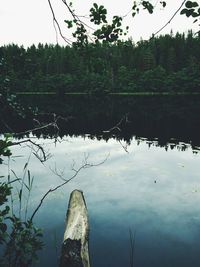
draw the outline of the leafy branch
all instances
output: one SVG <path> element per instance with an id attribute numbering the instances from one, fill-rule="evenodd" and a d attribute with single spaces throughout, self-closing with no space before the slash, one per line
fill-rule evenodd
<path id="1" fill-rule="evenodd" d="M 157 1 L 156 4 L 151 3 L 154 1 L 145 1 L 141 0 L 133 2 L 131 9 L 125 16 L 119 16 L 117 15 L 113 16 L 111 23 L 109 23 L 107 18 L 108 12 L 106 8 L 102 5 L 95 4 L 90 8 L 88 17 L 85 16 L 77 15 L 75 10 L 73 8 L 72 2 L 68 2 L 67 0 L 62 0 L 72 18 L 71 20 L 64 20 L 69 30 L 76 28 L 72 35 L 75 39 L 75 41 L 68 43 L 78 48 L 82 47 L 87 46 L 89 42 L 93 43 L 104 42 L 112 43 L 118 41 L 122 36 L 126 36 L 130 27 L 128 25 L 125 30 L 122 26 L 123 19 L 129 14 L 131 13 L 132 17 L 134 17 L 139 14 L 141 10 L 146 10 L 149 14 L 153 14 L 154 11 L 158 4 L 164 9 L 167 5 L 167 1 Z M 200 17 L 200 11 L 199 4 L 195 1 L 190 1 L 184 0 L 178 9 L 174 13 L 167 23 L 164 25 L 155 33 L 152 35 L 154 36 L 161 32 L 174 18 L 180 11 L 180 15 L 185 15 L 188 17 L 193 16 L 191 17 L 195 18 L 194 23 L 198 21 Z M 53 16 L 53 20 L 57 26 L 59 30 L 61 37 L 65 39 L 63 35 L 59 24 L 55 16 L 50 0 L 48 0 L 49 5 Z M 95 24 L 93 28 L 85 22 L 84 18 L 89 18 L 91 23 Z M 87 31 L 92 29 L 92 35 Z M 185 3 L 185 9 L 183 7 Z"/>
<path id="2" fill-rule="evenodd" d="M 190 17 L 194 18 L 194 23 L 196 23 L 199 19 L 200 21 L 200 5 L 195 1 L 187 1 L 185 4 L 185 8 L 181 10 L 180 14 L 187 15 L 185 16 Z"/>

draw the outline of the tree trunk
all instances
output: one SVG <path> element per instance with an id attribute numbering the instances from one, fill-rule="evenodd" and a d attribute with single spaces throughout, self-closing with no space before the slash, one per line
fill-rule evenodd
<path id="1" fill-rule="evenodd" d="M 62 249 L 60 263 L 60 267 L 90 267 L 89 252 L 88 246 L 89 234 L 89 227 L 88 214 L 86 205 L 84 197 L 82 192 L 78 190 L 74 190 L 71 194 L 70 197 L 67 214 L 66 219 L 66 227 L 64 235 L 64 240 L 62 245 Z"/>

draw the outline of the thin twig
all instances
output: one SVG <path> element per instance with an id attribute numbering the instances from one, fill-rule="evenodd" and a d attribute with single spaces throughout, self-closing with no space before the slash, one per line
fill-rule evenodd
<path id="1" fill-rule="evenodd" d="M 127 124 L 128 120 L 128 114 L 125 114 L 117 124 L 108 130 L 104 130 L 103 133 L 109 133 L 116 129 L 119 131 L 121 131 L 121 128 L 120 128 L 123 121 L 125 121 Z"/>
<path id="2" fill-rule="evenodd" d="M 129 153 L 128 148 L 127 150 L 128 144 L 124 145 L 123 144 L 121 141 L 122 140 L 118 140 L 119 143 L 122 147 L 126 153 Z"/>
<path id="3" fill-rule="evenodd" d="M 132 11 L 132 7 L 126 14 L 121 16 L 123 18 L 127 17 Z"/>
<path id="4" fill-rule="evenodd" d="M 56 35 L 56 42 L 58 45 L 58 34 L 55 21 L 53 17 L 53 25 Z"/>
<path id="5" fill-rule="evenodd" d="M 54 127 L 57 131 L 56 135 L 58 136 L 59 134 L 59 128 L 57 124 L 57 121 L 60 119 L 65 120 L 67 121 L 68 119 L 61 116 L 56 117 L 55 113 L 54 115 L 53 113 L 54 119 L 53 117 L 54 121 L 43 125 L 41 125 L 39 121 L 35 119 L 34 120 L 39 126 L 32 129 L 27 130 L 22 132 L 14 133 L 13 134 L 15 137 L 21 135 L 29 134 L 29 133 L 33 132 L 47 128 L 52 127 Z"/>
<path id="6" fill-rule="evenodd" d="M 54 27 L 56 23 L 56 25 L 57 27 L 60 35 L 65 42 L 69 44 L 67 45 L 71 45 L 72 42 L 64 36 L 60 27 L 59 23 L 56 18 L 53 7 L 52 6 L 51 2 L 52 1 L 48 0 L 48 2 L 53 18 L 54 23 L 55 21 Z M 57 35 L 57 30 L 56 33 Z"/>
<path id="7" fill-rule="evenodd" d="M 54 123 L 56 122 L 52 122 L 47 124 L 46 124 L 39 127 L 38 127 L 31 129 L 21 132 L 14 134 L 15 136 L 18 135 L 23 135 L 24 133 L 24 135 L 35 131 L 40 130 L 53 126 L 53 127 L 58 126 Z"/>
<path id="8" fill-rule="evenodd" d="M 57 166 L 55 161 L 55 165 L 54 169 L 50 167 L 50 170 L 57 176 L 64 181 L 67 181 L 63 178 L 65 170 L 65 169 L 64 167 L 62 171 L 58 171 Z"/>

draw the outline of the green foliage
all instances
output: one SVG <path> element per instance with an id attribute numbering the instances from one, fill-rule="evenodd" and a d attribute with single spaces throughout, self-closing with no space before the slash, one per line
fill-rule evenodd
<path id="1" fill-rule="evenodd" d="M 75 29 L 72 35 L 75 39 L 73 43 L 73 47 L 78 48 L 78 49 L 87 47 L 91 43 L 95 42 L 96 43 L 113 43 L 118 41 L 122 35 L 126 35 L 129 27 L 127 26 L 125 31 L 123 30 L 122 25 L 122 17 L 118 16 L 113 16 L 112 20 L 109 24 L 107 17 L 107 9 L 102 5 L 99 6 L 97 3 L 94 3 L 91 9 L 89 14 L 90 20 L 95 26 L 95 29 L 94 29 L 86 24 L 71 10 L 71 12 L 73 19 L 64 21 L 69 29 Z M 90 37 L 87 30 L 88 28 L 93 31 L 92 37 Z M 99 26 L 98 29 L 96 26 Z"/>
<path id="2" fill-rule="evenodd" d="M 99 7 L 96 3 L 94 3 L 92 8 L 90 10 L 90 19 L 91 17 L 90 21 L 97 25 L 100 25 L 102 23 L 107 23 L 107 17 L 106 19 L 107 11 L 104 6 L 100 5 Z"/>
<path id="3" fill-rule="evenodd" d="M 0 155 L 5 156 L 10 156 L 11 154 L 11 152 L 9 148 L 8 147 L 10 143 L 11 142 L 8 142 L 4 140 L 0 140 Z M 2 163 L 2 160 L 0 160 L 0 163 Z"/>
<path id="4" fill-rule="evenodd" d="M 22 221 L 21 218 L 18 218 L 14 215 L 10 214 L 10 209 L 11 211 L 10 205 L 8 202 L 8 197 L 11 195 L 12 189 L 9 184 L 4 182 L 0 182 L 0 204 L 1 208 L 0 213 L 0 245 L 4 248 L 4 252 L 3 257 L 0 258 L 0 262 L 1 266 L 10 266 L 14 267 L 14 266 L 18 267 L 31 266 L 32 262 L 37 259 L 37 252 L 42 248 L 43 244 L 41 240 L 42 234 L 41 230 L 34 226 L 33 222 L 29 220 L 25 221 Z"/>
<path id="5" fill-rule="evenodd" d="M 2 205 L 6 202 L 7 202 L 8 199 L 7 198 L 11 193 L 11 188 L 8 184 L 3 182 L 4 183 L 0 182 L 1 185 L 0 190 L 0 205 Z M 2 214 L 4 215 L 1 210 L 1 216 Z"/>
<path id="6" fill-rule="evenodd" d="M 197 2 L 193 1 L 187 1 L 185 4 L 186 8 L 194 8 L 199 6 Z"/>
<path id="7" fill-rule="evenodd" d="M 145 71 L 141 77 L 139 83 L 139 85 L 142 91 L 153 92 L 157 92 L 164 91 L 165 87 L 165 82 L 167 78 L 166 72 L 165 69 L 160 66 L 159 66 L 155 68 L 154 69 Z"/>
<path id="8" fill-rule="evenodd" d="M 68 20 L 64 20 L 64 21 L 67 25 L 67 26 L 69 29 L 73 27 L 73 21 Z"/>
<path id="9" fill-rule="evenodd" d="M 9 146 L 13 143 L 11 142 L 12 134 L 7 134 L 9 133 L 5 134 L 4 135 L 4 140 L 2 139 L 0 139 L 0 164 L 2 164 L 3 160 L 1 156 L 7 157 L 11 156 L 12 153 L 11 152 L 9 148 Z"/>
<path id="10" fill-rule="evenodd" d="M 6 183 L 1 181 L 2 179 L 0 181 L 0 208 L 1 206 L 0 215 L 0 245 L 1 245 L 6 242 L 6 241 L 8 237 L 7 228 L 7 224 L 5 223 L 5 219 L 8 214 L 10 210 L 10 208 L 9 206 L 5 206 L 5 204 L 8 200 L 8 198 L 11 194 L 11 186 Z"/>
<path id="11" fill-rule="evenodd" d="M 160 1 L 160 4 L 164 7 L 162 8 L 166 7 L 166 1 Z"/>
<path id="12" fill-rule="evenodd" d="M 142 1 L 142 4 L 145 10 L 146 8 L 151 15 L 153 12 L 154 7 L 153 6 L 149 1 Z"/>
<path id="13" fill-rule="evenodd" d="M 71 35 L 76 38 L 76 42 L 74 42 L 73 46 L 79 48 L 84 47 L 88 45 L 88 38 L 87 31 L 84 25 L 82 24 L 77 24 L 77 26 L 76 31 Z"/>
<path id="14" fill-rule="evenodd" d="M 11 232 L 9 236 L 9 239 L 6 245 L 3 261 L 7 265 L 9 262 L 9 266 L 17 266 L 21 267 L 26 266 L 31 266 L 32 262 L 36 260 L 37 258 L 37 251 L 41 249 L 43 245 L 40 239 L 42 237 L 42 233 L 40 229 L 36 228 L 33 224 L 32 221 L 28 220 L 27 222 L 23 222 L 18 218 L 14 216 L 10 217 L 7 218 L 12 222 L 12 228 Z"/>
<path id="15" fill-rule="evenodd" d="M 8 198 L 12 196 L 12 188 L 10 185 L 11 183 L 9 177 L 7 182 L 5 181 L 4 176 L 0 178 L 0 218 L 0 245 L 4 248 L 4 253 L 0 260 L 0 265 L 3 266 L 22 267 L 27 266 L 31 266 L 32 262 L 37 259 L 37 252 L 42 248 L 42 244 L 41 240 L 42 234 L 40 229 L 36 228 L 31 220 L 23 221 L 20 216 L 18 219 L 11 210 L 13 203 L 8 201 Z M 4 135 L 4 139 L 0 139 L 0 156 L 7 157 L 11 156 L 11 152 L 8 146 L 12 145 L 11 138 L 12 140 L 13 135 L 8 133 Z M 28 170 L 28 185 L 25 184 L 29 192 L 28 197 L 29 198 L 32 186 L 33 180 L 30 176 L 30 172 Z M 22 203 L 22 196 L 23 188 L 21 187 L 19 194 L 19 202 Z M 0 158 L 0 163 L 2 163 L 2 158 Z M 22 185 L 25 181 L 22 179 Z M 27 206 L 26 208 L 26 214 L 27 212 Z"/>
<path id="16" fill-rule="evenodd" d="M 102 9 L 97 11 L 102 12 L 100 13 L 94 13 L 96 12 L 92 10 L 93 13 L 91 15 L 92 18 L 91 21 L 94 21 L 95 24 L 100 25 L 102 26 L 96 30 L 95 30 L 93 34 L 95 38 L 95 42 L 97 43 L 101 42 L 106 43 L 113 43 L 118 41 L 120 37 L 120 36 L 125 35 L 127 34 L 128 26 L 126 27 L 126 31 L 123 30 L 122 25 L 122 17 L 118 16 L 113 16 L 111 24 L 107 23 L 107 19 L 106 16 L 107 12 L 105 8 L 101 6 L 99 6 L 103 8 Z"/>
<path id="17" fill-rule="evenodd" d="M 90 7 L 89 14 L 90 22 L 94 23 L 94 28 L 84 22 L 81 17 L 77 16 L 75 11 L 72 6 L 71 1 L 68 5 L 65 1 L 63 1 L 67 6 L 69 11 L 72 16 L 72 20 L 63 20 L 67 25 L 68 29 L 76 28 L 72 35 L 76 39 L 73 43 L 74 47 L 80 48 L 85 47 L 88 43 L 106 42 L 111 43 L 119 41 L 121 36 L 126 35 L 128 30 L 128 26 L 126 27 L 126 31 L 125 33 L 122 26 L 123 18 L 120 16 L 114 16 L 111 23 L 108 22 L 107 15 L 107 9 L 103 5 L 99 5 L 95 2 L 91 8 Z M 134 1 L 132 5 L 132 17 L 135 17 L 136 14 L 139 14 L 141 9 L 146 10 L 149 14 L 153 14 L 154 11 L 158 5 L 165 9 L 168 1 L 157 1 L 156 3 L 152 3 L 152 1 Z M 185 8 L 182 8 L 183 3 L 177 10 L 176 9 L 174 15 L 180 10 L 180 14 L 195 18 L 194 22 L 197 22 L 200 16 L 200 8 L 198 2 L 194 1 L 186 1 Z M 91 38 L 90 33 L 86 30 L 90 29 L 90 31 L 95 38 Z M 96 28 L 97 25 L 100 28 Z"/>
<path id="18" fill-rule="evenodd" d="M 197 22 L 200 17 L 200 8 L 199 4 L 195 1 L 187 1 L 185 4 L 185 8 L 181 10 L 180 14 L 182 15 L 186 15 L 187 17 L 191 17 L 195 18 L 194 22 Z"/>
<path id="19" fill-rule="evenodd" d="M 155 5 L 152 4 L 151 1 L 134 1 L 132 8 L 132 17 L 135 17 L 135 15 L 140 13 L 141 6 L 142 8 L 142 9 L 147 11 L 150 15 L 151 14 L 153 13 L 155 8 L 157 4 Z M 167 1 L 159 1 L 159 4 L 164 8 L 165 8 L 167 3 L 165 2 Z"/>
<path id="20" fill-rule="evenodd" d="M 7 74 L 0 74 L 3 81 L 8 77 L 8 73 L 13 73 L 9 77 L 9 88 L 10 92 L 8 96 L 21 92 L 54 92 L 63 97 L 65 93 L 86 92 L 91 93 L 101 92 L 127 92 L 143 91 L 142 84 L 142 78 L 145 74 L 145 90 L 152 88 L 153 91 L 160 91 L 159 83 L 163 90 L 170 91 L 178 91 L 199 92 L 199 76 L 198 72 L 200 59 L 200 52 L 199 48 L 200 40 L 198 36 L 189 31 L 188 35 L 181 34 L 161 36 L 147 41 L 139 41 L 136 46 L 131 40 L 125 42 L 119 41 L 114 41 L 111 45 L 110 40 L 116 40 L 114 29 L 118 29 L 116 35 L 120 34 L 121 19 L 114 16 L 112 24 L 105 24 L 105 28 L 101 29 L 97 32 L 97 44 L 89 44 L 85 39 L 86 46 L 82 48 L 82 39 L 79 47 L 65 47 L 49 45 L 42 45 L 29 47 L 27 50 L 18 48 L 14 45 L 5 46 L 0 48 L 1 54 L 7 69 Z M 154 82 L 157 77 L 157 70 L 160 74 L 158 66 L 165 70 L 165 77 L 159 82 Z M 21 64 L 17 70 L 14 66 L 15 58 L 20 56 L 18 53 L 22 54 Z M 153 84 L 147 89 L 148 80 L 154 80 Z M 11 101 L 17 103 L 16 98 L 9 97 Z M 15 111 L 16 109 L 12 103 L 8 105 Z M 184 74 L 184 83 L 181 81 L 180 76 Z M 13 54 L 17 53 L 15 57 L 10 58 L 9 54 Z M 191 64 L 193 71 L 192 77 L 188 76 L 191 72 Z M 24 110 L 23 114 L 27 114 L 28 110 Z M 193 76 L 194 83 L 190 82 Z M 188 71 L 182 72 L 183 68 Z M 17 81 L 21 84 L 19 87 Z M 4 116 L 9 113 L 7 111 Z"/>
<path id="21" fill-rule="evenodd" d="M 136 17 L 134 16 L 139 13 L 140 10 L 137 4 L 136 3 L 135 1 L 132 7 L 132 11 L 133 9 L 132 13 L 132 17 Z"/>
<path id="22" fill-rule="evenodd" d="M 123 31 L 121 27 L 122 23 L 121 25 L 122 18 L 118 16 L 114 16 L 112 22 L 112 24 L 105 24 L 99 29 L 94 32 L 94 36 L 96 37 L 95 41 L 97 42 L 102 41 L 105 43 L 111 43 L 116 42 L 123 33 Z"/>

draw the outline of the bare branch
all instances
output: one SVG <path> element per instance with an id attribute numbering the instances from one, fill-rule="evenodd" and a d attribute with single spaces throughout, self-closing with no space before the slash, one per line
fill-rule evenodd
<path id="1" fill-rule="evenodd" d="M 40 130 L 51 127 L 54 127 L 57 131 L 56 136 L 60 135 L 59 134 L 59 128 L 57 124 L 58 119 L 67 120 L 67 118 L 64 118 L 60 116 L 56 117 L 56 114 L 53 114 L 53 122 L 52 122 L 42 125 L 41 124 L 38 120 L 34 119 L 34 120 L 38 125 L 38 127 L 21 132 L 15 134 L 13 133 L 14 136 L 24 135 L 27 134 Z"/>
<path id="2" fill-rule="evenodd" d="M 127 150 L 128 145 L 129 144 L 123 145 L 121 141 L 122 140 L 118 140 L 119 143 L 122 147 L 126 153 L 129 153 L 128 148 Z"/>
<path id="3" fill-rule="evenodd" d="M 37 152 L 36 149 L 33 153 L 42 163 L 46 161 L 49 157 L 50 154 L 49 153 L 47 154 L 44 149 L 40 144 L 34 142 L 30 139 L 25 139 L 27 140 L 24 140 L 16 142 L 12 142 L 9 144 L 9 148 L 11 146 L 24 144 L 25 143 L 30 143 L 34 146 L 38 148 Z M 38 154 L 38 152 L 41 152 L 42 153 L 42 157 L 41 158 Z"/>
<path id="4" fill-rule="evenodd" d="M 35 215 L 36 214 L 43 203 L 46 197 L 51 193 L 62 187 L 68 183 L 76 177 L 82 169 L 90 168 L 91 167 L 95 167 L 103 164 L 107 159 L 109 155 L 101 162 L 96 164 L 87 163 L 87 162 L 83 165 L 77 169 L 73 168 L 74 172 L 74 175 L 70 176 L 72 177 L 68 179 L 64 179 L 62 176 L 62 180 L 64 180 L 64 182 L 55 187 L 50 189 L 44 194 L 35 210 L 34 211 L 30 219 L 32 221 Z M 60 175 L 55 173 L 59 178 L 60 176 Z"/>
<path id="5" fill-rule="evenodd" d="M 58 34 L 55 21 L 53 18 L 53 25 L 56 35 L 56 42 L 58 45 Z"/>
<path id="6" fill-rule="evenodd" d="M 57 35 L 57 31 L 55 25 L 57 26 L 59 33 L 63 40 L 70 45 L 73 43 L 63 35 L 61 28 L 58 21 L 57 21 L 52 5 L 50 0 L 48 0 L 48 2 L 53 18 L 54 26 L 56 33 L 56 37 Z"/>
<path id="7" fill-rule="evenodd" d="M 132 7 L 126 14 L 121 16 L 122 18 L 126 18 L 132 11 Z"/>
<path id="8" fill-rule="evenodd" d="M 57 176 L 64 181 L 67 181 L 62 177 L 64 176 L 65 168 L 62 169 L 64 170 L 60 170 L 58 171 L 56 163 L 55 162 L 55 166 L 54 169 L 50 167 L 50 170 Z"/>
<path id="9" fill-rule="evenodd" d="M 152 38 L 163 30 L 167 25 L 171 23 L 171 22 L 180 10 L 184 4 L 187 0 L 184 0 L 180 6 L 169 20 L 169 21 L 156 32 L 153 34 L 152 35 L 153 37 Z"/>

